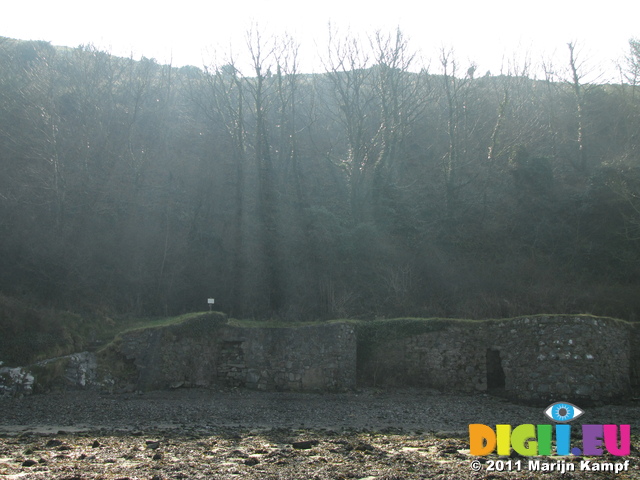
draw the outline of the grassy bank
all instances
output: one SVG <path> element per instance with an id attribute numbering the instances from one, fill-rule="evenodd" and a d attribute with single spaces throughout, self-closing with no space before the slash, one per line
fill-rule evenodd
<path id="1" fill-rule="evenodd" d="M 138 328 L 147 328 L 179 323 L 202 313 L 192 313 L 176 317 L 152 318 L 112 317 L 106 315 L 96 314 L 82 315 L 71 312 L 31 306 L 25 301 L 0 294 L 0 359 L 4 366 L 17 366 L 28 365 L 41 360 L 70 354 L 76 352 L 96 349 L 109 342 L 119 333 Z"/>

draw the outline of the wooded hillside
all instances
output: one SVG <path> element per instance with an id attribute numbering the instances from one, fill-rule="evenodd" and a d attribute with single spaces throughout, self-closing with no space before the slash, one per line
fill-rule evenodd
<path id="1" fill-rule="evenodd" d="M 392 35 L 373 35 L 365 47 L 355 39 L 333 39 L 323 59 L 327 72 L 313 75 L 298 72 L 295 43 L 289 39 L 265 40 L 254 34 L 248 45 L 250 69 L 230 62 L 205 68 L 163 66 L 152 60 L 119 58 L 90 47 L 70 49 L 0 38 L 0 292 L 56 307 L 154 315 L 205 309 L 207 297 L 216 297 L 216 308 L 236 317 L 299 319 L 396 316 L 501 317 L 535 313 L 590 313 L 636 320 L 640 308 L 640 47 L 632 40 L 624 84 L 589 84 L 575 51 L 567 49 L 566 76 L 549 67 L 544 78 L 530 78 L 526 64 L 502 75 L 480 74 L 445 50 L 430 70 L 422 67 L 400 32 Z"/>

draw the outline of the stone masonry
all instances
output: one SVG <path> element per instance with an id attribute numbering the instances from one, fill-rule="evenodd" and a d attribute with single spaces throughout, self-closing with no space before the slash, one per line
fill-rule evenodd
<path id="1" fill-rule="evenodd" d="M 136 388 L 142 390 L 194 386 L 207 387 L 215 385 L 245 387 L 263 390 L 342 390 L 355 388 L 356 346 L 353 328 L 346 324 L 333 323 L 304 326 L 292 328 L 260 327 L 245 328 L 228 325 L 222 314 L 209 314 L 175 325 L 134 331 L 124 334 L 114 348 L 136 366 L 137 376 L 134 380 Z"/>
<path id="2" fill-rule="evenodd" d="M 534 316 L 507 320 L 485 321 L 463 321 L 449 320 L 430 332 L 409 334 L 370 345 L 366 356 L 360 356 L 358 365 L 359 383 L 378 386 L 409 385 L 461 392 L 490 391 L 518 400 L 530 402 L 563 400 L 581 402 L 608 400 L 629 394 L 634 370 L 631 359 L 634 325 L 620 320 L 583 316 Z"/>
<path id="3" fill-rule="evenodd" d="M 263 390 L 331 391 L 371 386 L 386 388 L 413 386 L 451 392 L 490 392 L 523 402 L 575 401 L 581 404 L 611 400 L 627 395 L 639 384 L 637 344 L 640 336 L 634 324 L 619 320 L 587 316 L 532 316 L 513 319 L 480 321 L 429 319 L 406 319 L 316 324 L 284 327 L 243 327 L 230 325 L 223 314 L 206 314 L 178 324 L 129 332 L 113 344 L 110 359 L 119 358 L 132 368 L 123 369 L 131 388 L 142 390 L 184 387 L 232 386 Z"/>

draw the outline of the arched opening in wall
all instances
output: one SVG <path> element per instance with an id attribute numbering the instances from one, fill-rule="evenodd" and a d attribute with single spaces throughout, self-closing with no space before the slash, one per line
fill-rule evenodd
<path id="1" fill-rule="evenodd" d="M 500 355 L 500 351 L 495 349 L 487 349 L 486 356 L 487 387 L 488 390 L 495 390 L 504 389 L 505 385 L 505 376 Z"/>

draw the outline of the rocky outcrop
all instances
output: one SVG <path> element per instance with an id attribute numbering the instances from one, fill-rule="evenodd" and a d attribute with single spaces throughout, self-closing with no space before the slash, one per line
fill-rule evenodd
<path id="1" fill-rule="evenodd" d="M 7 368 L 9 367 L 0 368 L 0 396 L 11 396 L 28 395 L 38 389 L 42 391 L 60 388 L 104 388 L 110 385 L 110 378 L 98 378 L 98 363 L 95 353 L 89 352 L 80 352 L 69 355 L 58 357 L 41 361 L 27 367 Z"/>
<path id="2" fill-rule="evenodd" d="M 0 367 L 0 396 L 12 396 L 27 395 L 32 394 L 35 380 L 34 376 L 26 369 L 22 367 L 11 368 L 7 367 Z"/>
<path id="3" fill-rule="evenodd" d="M 31 368 L 37 371 L 40 371 L 42 376 L 51 376 L 47 380 L 59 386 L 76 387 L 82 388 L 89 387 L 99 387 L 103 386 L 103 381 L 98 381 L 98 366 L 96 354 L 92 352 L 80 352 L 69 355 L 45 360 L 37 363 Z"/>

